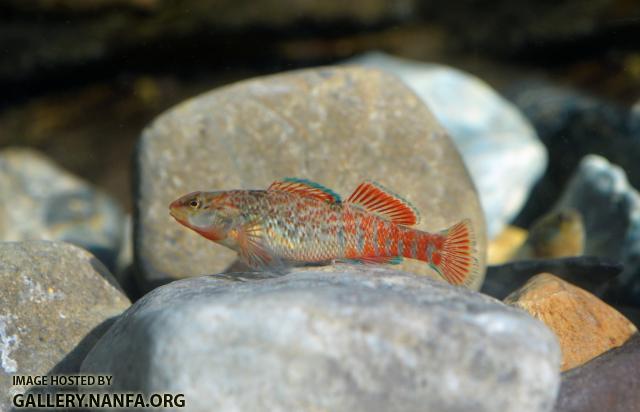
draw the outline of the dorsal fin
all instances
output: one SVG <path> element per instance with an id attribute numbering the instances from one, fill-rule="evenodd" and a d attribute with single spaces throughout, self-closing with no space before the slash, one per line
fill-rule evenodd
<path id="1" fill-rule="evenodd" d="M 306 179 L 294 178 L 285 178 L 283 179 L 272 183 L 267 190 L 274 190 L 295 193 L 302 196 L 311 197 L 331 203 L 340 203 L 341 199 L 340 196 L 331 190 L 319 184 Z"/>
<path id="2" fill-rule="evenodd" d="M 347 200 L 350 203 L 359 205 L 368 211 L 379 215 L 395 223 L 410 226 L 417 224 L 419 221 L 419 212 L 407 201 L 378 184 L 370 181 L 365 181 L 359 185 Z"/>

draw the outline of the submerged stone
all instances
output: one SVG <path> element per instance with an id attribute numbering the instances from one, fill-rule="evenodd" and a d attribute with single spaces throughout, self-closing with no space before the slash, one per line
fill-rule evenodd
<path id="1" fill-rule="evenodd" d="M 113 385 L 106 390 L 117 392 L 128 391 L 184 393 L 190 411 L 239 410 L 421 411 L 551 411 L 559 383 L 559 350 L 554 336 L 543 324 L 523 313 L 486 296 L 424 277 L 381 268 L 342 266 L 302 269 L 281 277 L 253 279 L 251 274 L 200 277 L 175 282 L 155 289 L 133 305 L 102 338 L 83 362 L 82 373 L 113 375 Z"/>
<path id="2" fill-rule="evenodd" d="M 572 369 L 613 348 L 620 346 L 638 331 L 636 327 L 620 313 L 590 293 L 567 282 L 551 274 L 543 273 L 532 278 L 521 288 L 505 298 L 505 302 L 525 310 L 545 323 L 558 337 L 562 353 L 562 370 Z"/>
<path id="3" fill-rule="evenodd" d="M 623 170 L 602 157 L 590 154 L 582 160 L 556 207 L 557 209 L 570 208 L 576 209 L 582 214 L 585 230 L 585 255 L 599 256 L 620 260 L 624 265 L 624 271 L 616 280 L 611 292 L 621 299 L 640 305 L 640 195 L 636 189 L 630 185 Z"/>
<path id="4" fill-rule="evenodd" d="M 176 278 L 221 273 L 236 261 L 235 252 L 209 241 L 177 223 L 169 216 L 168 204 L 180 196 L 198 190 L 265 189 L 275 180 L 285 177 L 305 178 L 320 183 L 346 198 L 364 179 L 377 181 L 410 201 L 424 216 L 417 229 L 438 232 L 466 218 L 471 218 L 479 253 L 480 274 L 470 287 L 478 289 L 483 280 L 486 236 L 483 215 L 476 191 L 462 160 L 450 138 L 420 99 L 395 77 L 377 70 L 358 68 L 330 67 L 298 71 L 253 79 L 221 88 L 184 102 L 157 118 L 143 133 L 136 157 L 136 188 L 134 234 L 135 256 L 143 288 L 148 289 Z M 407 260 L 399 267 L 416 273 L 437 276 L 426 263 Z"/>
<path id="5" fill-rule="evenodd" d="M 57 240 L 70 242 L 90 251 L 111 269 L 114 269 L 122 240 L 122 223 L 124 216 L 120 207 L 111 197 L 78 178 L 60 168 L 40 153 L 27 149 L 11 148 L 0 151 L 0 241 L 49 240 Z"/>
<path id="6" fill-rule="evenodd" d="M 110 324 L 110 318 L 118 315 L 131 304 L 118 287 L 115 280 L 103 265 L 91 254 L 75 246 L 63 242 L 29 241 L 25 242 L 0 242 L 0 389 L 3 395 L 0 399 L 0 410 L 9 410 L 12 394 L 23 392 L 27 388 L 12 385 L 12 375 L 44 375 L 48 373 L 63 374 L 77 373 L 85 355 Z"/>
<path id="7" fill-rule="evenodd" d="M 533 127 L 514 105 L 502 97 L 481 79 L 457 69 L 439 64 L 425 63 L 399 58 L 376 52 L 362 55 L 346 62 L 377 68 L 396 75 L 412 89 L 429 107 L 438 120 L 450 134 L 460 152 L 478 190 L 487 223 L 489 237 L 494 238 L 515 218 L 527 199 L 531 188 L 542 175 L 545 169 L 547 156 L 546 149 L 538 139 Z"/>

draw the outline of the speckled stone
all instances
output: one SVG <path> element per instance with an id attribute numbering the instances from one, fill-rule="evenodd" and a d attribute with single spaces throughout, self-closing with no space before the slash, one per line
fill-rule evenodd
<path id="1" fill-rule="evenodd" d="M 379 267 L 340 266 L 302 269 L 285 276 L 263 279 L 209 276 L 182 280 L 157 288 L 135 303 L 98 342 L 83 363 L 82 372 L 113 374 L 113 384 L 108 390 L 117 392 L 130 391 L 184 393 L 190 411 L 245 411 L 256 410 L 283 411 L 478 411 L 551 411 L 559 384 L 559 349 L 553 334 L 540 322 L 487 296 L 427 278 Z M 250 278 L 251 274 L 235 275 Z"/>
<path id="2" fill-rule="evenodd" d="M 426 63 L 399 58 L 378 52 L 370 52 L 346 62 L 381 69 L 397 76 L 404 82 L 428 105 L 437 119 L 449 132 L 460 152 L 478 190 L 486 221 L 490 239 L 495 237 L 515 218 L 527 199 L 531 188 L 542 175 L 546 167 L 547 155 L 545 147 L 539 140 L 533 127 L 517 108 L 480 79 L 470 74 L 445 65 Z"/>
<path id="3" fill-rule="evenodd" d="M 75 176 L 63 170 L 42 154 L 33 150 L 18 148 L 11 148 L 0 151 L 0 241 L 49 240 L 59 240 L 72 243 L 90 251 L 111 269 L 114 269 L 122 238 L 122 223 L 124 216 L 118 204 L 107 195 Z"/>
<path id="4" fill-rule="evenodd" d="M 12 374 L 31 375 L 43 375 L 49 372 L 60 373 L 76 373 L 85 355 L 105 330 L 111 318 L 118 315 L 131 304 L 116 285 L 115 280 L 101 263 L 91 254 L 75 246 L 63 242 L 29 241 L 30 242 L 0 242 L 0 391 L 4 394 L 0 398 L 0 410 L 9 410 L 10 396 L 27 388 L 11 385 Z"/>
<path id="5" fill-rule="evenodd" d="M 423 218 L 418 228 L 424 230 L 441 230 L 464 218 L 471 218 L 477 234 L 481 273 L 471 287 L 478 289 L 483 279 L 486 236 L 482 211 L 472 182 L 459 154 L 447 134 L 420 99 L 395 77 L 373 69 L 328 67 L 292 72 L 245 81 L 222 88 L 184 102 L 158 118 L 143 132 L 136 158 L 137 169 L 134 234 L 135 255 L 143 286 L 148 289 L 172 279 L 221 272 L 235 261 L 235 253 L 200 236 L 176 223 L 168 214 L 168 204 L 182 194 L 197 190 L 264 189 L 274 180 L 289 176 L 306 178 L 320 183 L 347 197 L 361 181 L 368 179 L 377 181 L 409 200 L 422 212 Z M 417 273 L 436 276 L 426 264 L 408 260 L 400 268 Z"/>
<path id="6" fill-rule="evenodd" d="M 505 302 L 525 310 L 545 323 L 558 337 L 562 353 L 562 371 L 577 367 L 611 349 L 620 346 L 637 332 L 637 328 L 619 312 L 590 293 L 567 282 L 551 274 L 543 273 L 532 278 L 521 288 L 505 298 Z"/>

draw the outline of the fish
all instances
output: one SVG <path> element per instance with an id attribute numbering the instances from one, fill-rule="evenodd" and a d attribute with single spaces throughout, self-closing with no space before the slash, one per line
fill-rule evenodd
<path id="1" fill-rule="evenodd" d="M 406 200 L 373 181 L 363 181 L 344 202 L 337 193 L 313 181 L 299 178 L 285 178 L 274 182 L 265 190 L 195 191 L 180 197 L 169 204 L 169 213 L 177 222 L 210 240 L 236 251 L 241 261 L 253 269 L 262 270 L 300 265 L 342 263 L 365 264 L 398 264 L 405 258 L 423 261 L 445 280 L 454 285 L 470 285 L 479 274 L 479 268 L 475 236 L 470 219 L 465 219 L 442 231 L 431 233 L 414 228 L 420 221 L 419 211 Z"/>

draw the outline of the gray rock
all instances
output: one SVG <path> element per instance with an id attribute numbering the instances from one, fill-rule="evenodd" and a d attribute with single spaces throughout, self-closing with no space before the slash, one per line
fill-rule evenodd
<path id="1" fill-rule="evenodd" d="M 77 373 L 84 357 L 109 324 L 112 317 L 118 315 L 131 304 L 118 288 L 115 281 L 104 266 L 91 254 L 77 247 L 63 242 L 29 241 L 30 242 L 0 242 L 0 391 L 4 394 L 0 398 L 0 410 L 9 410 L 11 396 L 27 389 L 20 386 L 12 386 L 11 375 L 43 375 L 49 373 Z"/>
<path id="2" fill-rule="evenodd" d="M 37 152 L 26 149 L 12 148 L 0 151 L 0 241 L 49 240 L 58 240 L 70 242 L 89 250 L 110 268 L 114 268 L 122 237 L 122 223 L 124 216 L 119 206 L 106 194 L 92 187 L 87 183 L 65 171 Z"/>
<path id="3" fill-rule="evenodd" d="M 571 207 L 580 211 L 584 220 L 586 238 L 585 255 L 599 256 L 616 259 L 624 263 L 624 270 L 616 280 L 616 290 L 626 298 L 640 305 L 640 194 L 628 183 L 624 170 L 610 163 L 604 158 L 594 155 L 589 155 L 584 158 L 555 209 Z"/>
<path id="4" fill-rule="evenodd" d="M 500 233 L 506 225 L 514 219 L 524 204 L 534 183 L 542 176 L 546 166 L 547 156 L 546 149 L 538 139 L 534 129 L 516 107 L 498 94 L 487 84 L 475 76 L 447 66 L 436 64 L 427 64 L 394 57 L 380 53 L 368 53 L 347 62 L 381 69 L 399 77 L 428 105 L 437 119 L 449 132 L 460 152 L 478 190 L 488 229 L 488 236 L 492 238 Z"/>
<path id="5" fill-rule="evenodd" d="M 549 162 L 547 171 L 531 195 L 530 199 L 516 223 L 527 228 L 532 221 L 548 211 L 548 207 L 560 196 L 581 160 L 588 154 L 597 154 L 622 167 L 633 187 L 640 187 L 640 170 L 637 166 L 637 161 L 640 157 L 640 110 L 622 106 L 546 82 L 536 81 L 523 81 L 515 84 L 505 91 L 506 96 L 515 103 L 534 126 L 540 138 L 549 151 Z"/>
<path id="6" fill-rule="evenodd" d="M 280 74 L 237 83 L 184 102 L 158 118 L 143 132 L 136 157 L 136 188 L 134 232 L 135 258 L 146 289 L 176 278 L 222 272 L 236 259 L 235 253 L 200 236 L 176 223 L 168 214 L 168 204 L 179 196 L 195 190 L 264 189 L 273 181 L 287 176 L 309 178 L 347 197 L 364 179 L 376 180 L 412 202 L 424 214 L 418 229 L 434 231 L 445 228 L 464 218 L 471 217 L 477 236 L 481 274 L 471 287 L 478 289 L 483 279 L 486 236 L 482 211 L 472 182 L 454 145 L 423 103 L 404 85 L 394 77 L 376 70 L 355 67 L 347 68 L 330 67 Z M 407 260 L 401 268 L 417 273 L 435 276 L 425 263 Z"/>
<path id="7" fill-rule="evenodd" d="M 353 411 L 549 411 L 553 407 L 559 382 L 559 349 L 554 336 L 542 323 L 489 297 L 424 277 L 375 267 L 338 266 L 324 269 L 309 268 L 271 279 L 234 281 L 230 274 L 221 279 L 215 276 L 186 279 L 155 289 L 133 305 L 98 342 L 82 364 L 83 373 L 113 374 L 114 384 L 107 390 L 184 393 L 190 411 L 308 410 Z"/>
<path id="8" fill-rule="evenodd" d="M 563 373 L 560 391 L 554 412 L 632 412 L 640 410 L 640 374 L 638 368 L 640 364 L 640 335 L 636 334 L 621 347 L 611 350 L 582 366 Z"/>

